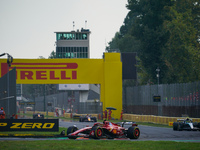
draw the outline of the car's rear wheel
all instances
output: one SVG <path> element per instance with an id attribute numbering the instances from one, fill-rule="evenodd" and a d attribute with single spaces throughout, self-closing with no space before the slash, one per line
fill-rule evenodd
<path id="1" fill-rule="evenodd" d="M 92 138 L 96 139 L 100 139 L 103 135 L 103 131 L 101 127 L 97 126 L 93 126 L 91 130 L 91 132 L 93 132 L 91 136 L 92 136 Z"/>
<path id="2" fill-rule="evenodd" d="M 78 128 L 74 126 L 69 126 L 71 127 L 68 127 L 67 131 L 67 135 L 69 135 L 69 134 L 74 132 L 78 130 Z M 67 138 L 72 139 L 76 139 L 76 137 L 70 137 L 70 136 Z"/>
<path id="3" fill-rule="evenodd" d="M 140 131 L 138 127 L 135 127 L 131 126 L 130 128 L 129 126 L 127 133 L 127 137 L 131 139 L 138 139 L 140 135 Z"/>
<path id="4" fill-rule="evenodd" d="M 196 122 L 194 122 L 193 125 L 194 127 L 198 127 L 198 123 Z"/>
<path id="5" fill-rule="evenodd" d="M 83 122 L 82 119 L 82 117 L 80 117 L 79 122 Z"/>
<path id="6" fill-rule="evenodd" d="M 175 122 L 173 124 L 173 130 L 176 131 L 178 130 L 178 124 L 179 123 Z"/>
<path id="7" fill-rule="evenodd" d="M 197 125 L 198 128 L 200 128 L 200 121 Z"/>
<path id="8" fill-rule="evenodd" d="M 97 121 L 96 117 L 92 117 L 91 119 L 93 122 L 97 122 Z"/>

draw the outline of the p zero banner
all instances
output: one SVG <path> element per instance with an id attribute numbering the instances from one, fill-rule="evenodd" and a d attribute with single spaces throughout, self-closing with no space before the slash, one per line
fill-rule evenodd
<path id="1" fill-rule="evenodd" d="M 59 131 L 59 123 L 58 119 L 0 119 L 0 131 L 50 131 L 55 132 Z"/>
<path id="2" fill-rule="evenodd" d="M 0 77 L 4 76 L 8 72 L 8 68 L 10 70 L 14 67 L 16 67 L 16 80 L 17 84 L 101 84 L 101 95 L 100 99 L 103 104 L 103 111 L 108 107 L 115 107 L 117 110 L 112 113 L 114 117 L 120 119 L 120 114 L 122 110 L 122 66 L 121 57 L 120 53 L 104 53 L 104 59 L 16 59 L 14 58 L 13 62 L 9 68 L 6 59 L 0 59 Z"/>

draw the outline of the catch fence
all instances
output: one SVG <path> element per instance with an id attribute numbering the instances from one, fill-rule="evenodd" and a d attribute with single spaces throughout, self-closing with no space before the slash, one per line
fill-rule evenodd
<path id="1" fill-rule="evenodd" d="M 151 85 L 147 85 L 131 87 L 127 87 L 123 88 L 123 108 L 125 113 L 137 114 L 144 115 L 153 115 L 164 116 L 177 117 L 186 116 L 193 117 L 197 118 L 200 117 L 199 112 L 200 114 L 200 82 L 193 82 L 191 83 L 169 84 Z M 160 96 L 160 102 L 154 102 L 153 97 L 156 96 Z"/>

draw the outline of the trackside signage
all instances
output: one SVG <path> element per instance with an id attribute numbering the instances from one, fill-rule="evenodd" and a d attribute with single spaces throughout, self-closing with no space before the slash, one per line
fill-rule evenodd
<path id="1" fill-rule="evenodd" d="M 55 132 L 59 131 L 59 123 L 58 119 L 0 119 L 0 131 L 50 131 Z"/>
<path id="2" fill-rule="evenodd" d="M 99 75 L 99 72 L 103 72 L 103 60 L 85 59 L 32 59 L 15 59 L 12 64 L 9 68 L 9 70 L 13 69 L 15 66 L 16 70 L 16 78 L 17 84 L 49 84 L 76 83 L 91 83 L 89 82 L 97 83 L 101 83 L 102 81 L 102 76 Z M 8 66 L 6 60 L 2 59 L 0 59 L 0 75 L 1 77 L 7 73 L 8 71 Z"/>
<path id="3" fill-rule="evenodd" d="M 86 58 L 66 59 L 18 59 L 14 58 L 10 68 L 7 63 L 7 59 L 0 59 L 0 77 L 4 76 L 10 70 L 16 67 L 16 83 L 19 84 L 80 84 L 100 84 L 100 90 L 101 94 L 100 99 L 103 104 L 102 109 L 105 110 L 106 108 L 111 106 L 116 108 L 117 110 L 112 113 L 114 117 L 120 119 L 120 115 L 122 108 L 122 70 L 121 53 L 104 53 L 103 59 L 90 59 Z M 27 124 L 22 125 L 23 128 Z M 35 123 L 34 125 L 30 128 L 35 127 Z"/>

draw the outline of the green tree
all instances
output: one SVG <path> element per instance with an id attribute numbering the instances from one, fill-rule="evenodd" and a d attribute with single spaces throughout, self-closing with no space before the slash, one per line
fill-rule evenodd
<path id="1" fill-rule="evenodd" d="M 110 45 L 106 47 L 106 49 L 108 52 L 117 51 L 119 50 L 119 39 L 120 41 L 119 36 L 119 32 L 116 32 L 114 38 L 111 39 L 113 40 L 108 43 Z"/>
<path id="2" fill-rule="evenodd" d="M 41 56 L 40 55 L 38 59 L 45 59 L 45 57 Z"/>
<path id="3" fill-rule="evenodd" d="M 140 46 L 140 52 L 139 50 L 138 55 L 140 62 L 140 66 L 138 69 L 140 72 L 143 83 L 144 84 L 150 82 L 148 81 L 155 82 L 156 82 L 156 68 L 158 67 L 162 69 L 161 73 L 160 80 L 162 83 L 163 74 L 165 70 L 166 69 L 163 61 L 161 57 L 162 55 L 162 49 L 164 46 L 168 38 L 168 33 L 164 30 L 163 25 L 164 20 L 168 19 L 167 13 L 168 11 L 167 6 L 168 6 L 172 5 L 171 0 L 161 0 L 163 1 L 157 0 L 129 0 L 128 3 L 127 8 L 134 13 L 137 13 L 138 15 L 132 27 L 132 33 L 131 33 L 136 39 L 140 41 L 141 45 Z"/>
<path id="4" fill-rule="evenodd" d="M 200 52 L 200 4 L 199 0 L 132 0 L 128 0 L 127 8 L 130 10 L 126 17 L 122 26 L 110 43 L 108 49 L 120 49 L 121 52 L 137 52 L 138 58 L 138 77 L 140 84 L 153 83 L 157 83 L 156 74 L 156 68 L 160 67 L 160 83 L 165 83 L 190 82 L 200 79 L 200 65 L 199 61 L 200 57 L 199 50 Z"/>
<path id="5" fill-rule="evenodd" d="M 127 15 L 125 19 L 124 20 L 123 24 L 120 28 L 120 31 L 116 33 L 114 37 L 111 42 L 107 43 L 110 45 L 106 48 L 107 51 L 115 49 L 120 50 L 120 52 L 135 52 L 139 51 L 140 47 L 140 42 L 135 37 L 131 35 L 131 30 L 132 26 L 135 22 L 135 18 L 137 17 L 137 14 L 130 11 Z"/>
<path id="6" fill-rule="evenodd" d="M 165 48 L 163 50 L 163 54 L 162 58 L 163 58 L 167 67 L 167 69 L 165 73 L 165 82 L 168 83 L 185 82 L 189 82 L 197 80 L 199 80 L 199 72 L 200 74 L 199 65 L 199 44 L 197 40 L 198 38 L 198 29 L 195 24 L 196 20 L 196 16 L 194 12 L 193 11 L 196 6 L 196 2 L 189 0 L 177 0 L 174 6 L 170 7 L 170 15 L 172 19 L 173 20 L 167 21 L 165 21 L 165 29 L 170 33 L 170 37 L 167 43 Z"/>
<path id="7" fill-rule="evenodd" d="M 48 58 L 51 59 L 57 58 L 56 57 L 56 52 L 54 51 L 53 50 Z"/>

